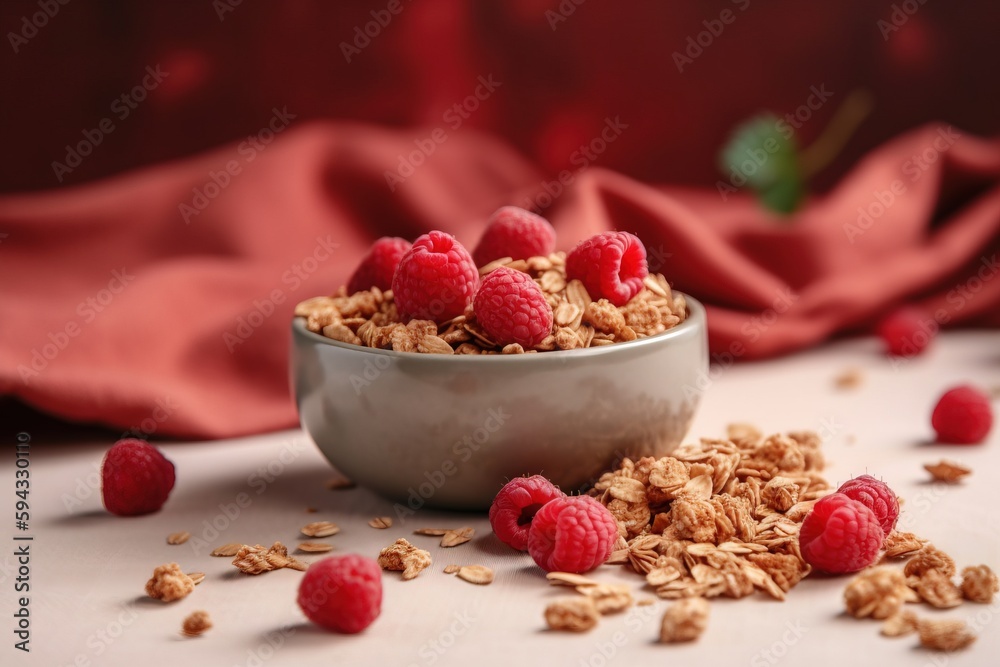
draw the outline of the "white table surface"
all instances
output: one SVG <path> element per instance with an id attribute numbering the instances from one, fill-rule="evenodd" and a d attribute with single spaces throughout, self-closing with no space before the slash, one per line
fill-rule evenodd
<path id="1" fill-rule="evenodd" d="M 485 516 L 423 512 L 386 531 L 367 527 L 368 518 L 391 513 L 391 503 L 361 489 L 329 491 L 323 485 L 334 474 L 302 431 L 291 431 L 229 441 L 161 444 L 164 452 L 177 465 L 177 485 L 162 512 L 139 518 L 116 518 L 102 510 L 96 472 L 110 439 L 89 434 L 75 442 L 54 444 L 35 438 L 31 452 L 31 654 L 14 650 L 14 456 L 8 448 L 0 468 L 9 516 L 0 563 L 2 665 L 363 665 L 646 665 L 650 664 L 787 665 L 994 665 L 1000 652 L 1000 602 L 938 612 L 919 606 L 920 615 L 976 620 L 981 636 L 970 650 L 949 656 L 919 650 L 914 636 L 892 640 L 879 637 L 879 623 L 845 617 L 840 594 L 848 578 L 807 578 L 782 604 L 763 597 L 712 601 L 709 629 L 696 644 L 667 646 L 655 644 L 665 601 L 606 618 L 590 633 L 575 635 L 546 632 L 541 613 L 548 599 L 567 591 L 550 587 L 527 555 L 513 553 L 494 539 Z M 884 478 L 906 500 L 902 522 L 955 557 L 959 566 L 986 563 L 1000 571 L 1000 426 L 978 447 L 949 447 L 930 444 L 929 414 L 937 395 L 949 385 L 969 381 L 992 387 L 1000 385 L 1000 332 L 984 331 L 944 334 L 923 357 L 894 367 L 872 339 L 845 341 L 781 359 L 721 369 L 701 405 L 690 437 L 720 435 L 729 421 L 749 421 L 768 431 L 815 429 L 825 434 L 829 479 L 835 483 L 866 471 Z M 300 572 L 281 570 L 250 578 L 235 571 L 228 559 L 208 557 L 209 548 L 229 542 L 297 544 L 299 526 L 324 518 L 339 523 L 343 532 L 330 539 L 338 551 L 371 555 L 402 535 L 433 553 L 434 565 L 411 582 L 386 572 L 382 615 L 359 636 L 338 636 L 312 628 L 294 603 Z M 154 566 L 176 560 L 187 571 L 204 571 L 208 576 L 188 598 L 168 605 L 145 597 L 142 589 Z M 950 457 L 974 467 L 965 484 L 946 487 L 929 483 L 921 464 Z M 475 526 L 476 539 L 454 549 L 440 549 L 434 538 L 411 535 L 415 528 Z M 440 573 L 448 563 L 489 565 L 497 572 L 494 584 L 482 588 Z M 209 611 L 216 626 L 200 639 L 183 638 L 179 632 L 183 617 L 198 608 Z M 638 596 L 651 596 L 642 579 L 618 566 L 602 566 L 593 576 L 601 580 L 631 582 Z M 833 378 L 850 366 L 863 369 L 863 384 L 850 392 L 834 388 Z M 165 535 L 182 529 L 207 540 L 208 547 L 166 545 Z M 251 503 L 227 520 L 223 507 L 236 501 L 244 493 Z M 213 520 L 224 526 L 218 535 L 204 533 Z M 9 433 L 24 429 L 7 423 Z"/>

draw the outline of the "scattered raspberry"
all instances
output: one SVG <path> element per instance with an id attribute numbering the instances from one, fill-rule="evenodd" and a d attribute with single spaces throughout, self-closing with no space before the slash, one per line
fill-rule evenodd
<path id="1" fill-rule="evenodd" d="M 623 306 L 642 289 L 644 279 L 648 274 L 645 248 L 640 239 L 628 232 L 605 232 L 580 242 L 569 254 L 566 261 L 567 278 L 581 280 L 594 301 L 604 297 L 617 306 Z"/>
<path id="2" fill-rule="evenodd" d="M 395 303 L 403 320 L 422 319 L 443 323 L 463 313 L 467 305 L 472 302 L 479 282 L 478 271 L 468 251 L 451 235 L 438 231 L 433 231 L 418 238 L 400 261 L 392 281 L 392 287 Z"/>
<path id="3" fill-rule="evenodd" d="M 899 507 L 896 495 L 884 482 L 869 475 L 863 475 L 848 481 L 841 485 L 837 492 L 845 495 L 869 508 L 875 515 L 885 535 L 889 534 L 895 526 L 899 513 Z"/>
<path id="4" fill-rule="evenodd" d="M 411 248 L 411 244 L 406 240 L 398 237 L 382 237 L 374 242 L 352 275 L 347 284 L 347 290 L 350 294 L 376 287 L 383 291 L 391 289 L 392 282 L 395 271 L 402 257 Z"/>
<path id="5" fill-rule="evenodd" d="M 805 561 L 816 568 L 831 573 L 843 573 L 859 571 L 874 562 L 884 538 L 884 534 L 876 516 L 869 508 L 841 493 L 834 493 L 819 500 L 803 521 L 799 535 L 800 550 Z"/>
<path id="6" fill-rule="evenodd" d="M 485 276 L 474 300 L 475 317 L 488 334 L 501 346 L 516 343 L 527 349 L 534 347 L 552 332 L 553 312 L 540 287 L 528 274 L 505 267 L 499 267 Z"/>
<path id="7" fill-rule="evenodd" d="M 608 558 L 618 537 L 617 524 L 612 514 L 599 502 L 588 496 L 568 496 L 551 500 L 538 510 L 531 523 L 528 536 L 528 551 L 538 565 L 549 572 L 557 571 L 573 573 L 581 573 L 589 571 L 604 563 Z"/>
<path id="8" fill-rule="evenodd" d="M 497 259 L 509 257 L 515 260 L 538 256 L 547 256 L 555 250 L 556 233 L 552 226 L 545 218 L 515 206 L 507 206 L 499 209 L 493 214 L 472 255 L 477 266 L 481 267 Z"/>
<path id="9" fill-rule="evenodd" d="M 565 497 L 565 494 L 556 487 L 547 479 L 539 475 L 516 478 L 507 483 L 497 494 L 490 508 L 489 517 L 493 531 L 501 541 L 515 549 L 522 551 L 528 551 L 528 533 L 535 515 L 542 506 L 552 500 Z"/>
<path id="10" fill-rule="evenodd" d="M 134 439 L 124 439 L 115 443 L 106 453 L 102 466 L 102 494 L 105 507 L 111 513 L 122 516 L 140 515 L 158 511 L 167 499 L 175 481 L 175 466 L 162 455 L 158 449 L 142 440 Z"/>
<path id="11" fill-rule="evenodd" d="M 366 628 L 379 616 L 382 598 L 381 569 L 374 560 L 354 554 L 328 557 L 310 565 L 299 586 L 297 601 L 304 614 L 314 623 L 332 631 L 349 634 L 359 633 Z"/>
<path id="12" fill-rule="evenodd" d="M 962 385 L 950 389 L 941 396 L 933 411 L 931 421 L 939 442 L 957 444 L 976 444 L 982 442 L 992 427 L 993 415 L 989 395 L 971 385 Z"/>
<path id="13" fill-rule="evenodd" d="M 920 355 L 937 334 L 938 326 L 934 320 L 928 317 L 925 312 L 918 308 L 911 306 L 906 306 L 893 311 L 882 319 L 876 327 L 876 333 L 884 341 L 888 353 L 893 356 L 908 357 Z"/>

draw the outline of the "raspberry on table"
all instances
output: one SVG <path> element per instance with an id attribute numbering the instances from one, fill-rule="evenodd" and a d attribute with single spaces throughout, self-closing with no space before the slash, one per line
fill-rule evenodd
<path id="1" fill-rule="evenodd" d="M 931 421 L 939 442 L 954 444 L 977 444 L 983 441 L 991 430 L 993 422 L 993 415 L 990 396 L 983 391 L 970 385 L 960 385 L 947 391 L 941 396 L 933 410 Z"/>
<path id="2" fill-rule="evenodd" d="M 909 357 L 918 355 L 926 349 L 937 334 L 938 324 L 922 310 L 913 306 L 904 306 L 888 314 L 876 325 L 876 333 L 885 343 L 887 352 L 892 356 Z"/>
<path id="3" fill-rule="evenodd" d="M 648 271 L 645 247 L 639 238 L 629 233 L 609 231 L 594 236 L 579 243 L 568 255 L 566 261 L 567 279 L 580 279 L 595 302 L 601 298 L 607 299 L 616 306 L 623 306 L 642 289 L 644 278 L 648 275 Z"/>
<path id="4" fill-rule="evenodd" d="M 556 236 L 554 228 L 545 218 L 515 206 L 505 206 L 493 213 L 482 236 L 473 252 L 473 257 L 477 266 L 481 267 L 497 259 L 509 257 L 515 260 L 526 259 L 535 256 L 547 256 L 555 250 Z"/>
<path id="5" fill-rule="evenodd" d="M 381 237 L 373 243 L 350 278 L 347 284 L 347 290 L 350 294 L 376 287 L 380 290 L 385 291 L 391 289 L 392 281 L 396 269 L 402 257 L 411 247 L 410 241 L 397 237 Z"/>
<path id="6" fill-rule="evenodd" d="M 499 267 L 484 277 L 474 299 L 474 311 L 478 322 L 489 335 L 501 346 L 516 343 L 527 349 L 534 347 L 552 332 L 553 312 L 540 287 L 528 274 L 505 267 Z"/>
<path id="7" fill-rule="evenodd" d="M 866 506 L 874 513 L 885 535 L 889 534 L 895 526 L 899 515 L 899 506 L 897 496 L 884 482 L 866 474 L 850 480 L 841 485 L 837 491 Z"/>
<path id="8" fill-rule="evenodd" d="M 545 570 L 578 573 L 587 572 L 606 562 L 619 535 L 617 523 L 609 510 L 596 500 L 588 496 L 567 496 L 551 500 L 538 510 L 530 525 L 528 539 L 528 550 L 534 561 Z"/>
<path id="9" fill-rule="evenodd" d="M 433 231 L 418 238 L 400 260 L 392 281 L 392 289 L 396 306 L 404 321 L 414 319 L 432 320 L 439 324 L 446 322 L 463 313 L 467 305 L 472 302 L 479 283 L 479 274 L 470 254 L 452 235 L 439 231 Z"/>
<path id="10" fill-rule="evenodd" d="M 297 603 L 309 620 L 327 629 L 340 633 L 355 634 L 367 628 L 380 614 L 382 597 L 381 568 L 374 560 L 355 554 L 328 557 L 309 565 L 299 585 Z"/>
<path id="11" fill-rule="evenodd" d="M 507 483 L 497 494 L 489 510 L 489 518 L 493 531 L 501 541 L 515 549 L 522 551 L 528 551 L 528 535 L 534 516 L 545 504 L 552 500 L 565 497 L 564 493 L 543 476 L 534 476 L 516 478 Z"/>
<path id="12" fill-rule="evenodd" d="M 819 570 L 835 574 L 859 571 L 875 562 L 884 538 L 884 533 L 875 514 L 863 504 L 841 493 L 834 493 L 820 499 L 806 516 L 800 528 L 799 543 L 801 554 L 805 561 Z"/>
<path id="13" fill-rule="evenodd" d="M 159 510 L 167 499 L 175 483 L 175 469 L 173 463 L 166 459 L 157 448 L 142 440 L 130 438 L 117 441 L 107 452 L 102 463 L 102 496 L 105 507 L 111 513 L 122 516 L 143 515 Z"/>

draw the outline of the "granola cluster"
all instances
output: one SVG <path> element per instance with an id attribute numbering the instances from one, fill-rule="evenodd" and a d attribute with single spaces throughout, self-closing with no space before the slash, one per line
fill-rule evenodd
<path id="1" fill-rule="evenodd" d="M 145 591 L 148 596 L 155 599 L 159 599 L 165 602 L 170 602 L 184 598 L 194 590 L 195 583 L 180 567 L 177 563 L 167 563 L 155 568 L 152 577 L 146 582 Z"/>
<path id="2" fill-rule="evenodd" d="M 620 535 L 618 545 L 608 562 L 623 564 L 641 574 L 662 599 L 724 596 L 741 599 L 759 589 L 779 600 L 810 571 L 798 550 L 798 532 L 802 521 L 817 499 L 829 492 L 829 486 L 821 474 L 824 464 L 818 435 L 808 432 L 764 436 L 749 425 L 732 425 L 724 440 L 706 439 L 679 447 L 670 456 L 659 458 L 624 459 L 618 467 L 600 478 L 590 493 L 605 505 L 616 519 Z"/>
<path id="3" fill-rule="evenodd" d="M 860 574 L 847 585 L 844 595 L 847 612 L 858 618 L 884 619 L 882 634 L 888 637 L 899 637 L 918 632 L 921 646 L 934 650 L 953 651 L 969 646 L 976 638 L 963 621 L 919 619 L 914 612 L 902 609 L 906 602 L 923 602 L 933 608 L 944 609 L 956 607 L 966 600 L 984 604 L 990 603 L 1000 587 L 995 573 L 986 565 L 967 567 L 962 571 L 961 584 L 956 584 L 956 565 L 949 555 L 910 533 L 894 532 L 886 540 L 886 557 L 907 559 L 902 571 L 884 567 L 868 570 Z"/>
<path id="4" fill-rule="evenodd" d="M 527 350 L 517 343 L 501 346 L 489 337 L 477 321 L 471 305 L 460 315 L 439 326 L 430 320 L 400 321 L 391 290 L 383 292 L 376 287 L 348 295 L 344 287 L 334 295 L 310 298 L 296 305 L 295 316 L 305 318 L 308 330 L 338 341 L 368 347 L 407 352 L 446 354 L 512 354 L 594 347 L 651 336 L 670 329 L 686 319 L 687 307 L 683 295 L 674 293 L 662 274 L 645 277 L 643 289 L 624 306 L 616 307 L 604 298 L 594 301 L 580 280 L 566 280 L 565 253 L 559 252 L 524 260 L 499 259 L 479 269 L 481 276 L 501 266 L 528 273 L 540 287 L 554 313 L 552 332 L 535 347 Z"/>

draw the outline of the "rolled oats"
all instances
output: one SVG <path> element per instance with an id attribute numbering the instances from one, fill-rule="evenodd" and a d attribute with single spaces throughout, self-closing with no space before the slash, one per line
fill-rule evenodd
<path id="1" fill-rule="evenodd" d="M 202 572 L 191 572 L 186 575 L 192 580 L 193 584 L 197 586 L 199 584 L 205 579 L 206 575 Z"/>
<path id="2" fill-rule="evenodd" d="M 214 549 L 210 555 L 214 557 L 231 557 L 236 555 L 243 546 L 243 543 L 229 543 Z"/>
<path id="3" fill-rule="evenodd" d="M 470 541 L 475 533 L 473 527 L 464 527 L 448 531 L 441 537 L 440 546 L 446 548 L 454 547 Z"/>
<path id="4" fill-rule="evenodd" d="M 340 532 L 340 528 L 334 523 L 327 521 L 322 521 L 318 522 L 312 522 L 304 526 L 299 530 L 302 534 L 308 537 L 321 538 L 332 536 Z"/>
<path id="5" fill-rule="evenodd" d="M 493 570 L 487 567 L 479 565 L 471 565 L 469 566 L 461 566 L 456 573 L 458 577 L 470 583 L 481 585 L 487 585 L 493 582 L 494 578 L 494 574 Z"/>
<path id="6" fill-rule="evenodd" d="M 943 459 L 936 464 L 924 464 L 924 468 L 931 474 L 933 480 L 949 483 L 956 483 L 962 480 L 966 476 L 972 473 L 972 469 L 956 462 Z"/>
<path id="7" fill-rule="evenodd" d="M 178 545 L 186 543 L 191 537 L 190 533 L 186 531 L 181 531 L 169 534 L 166 540 L 168 545 Z"/>
<path id="8" fill-rule="evenodd" d="M 391 517 L 385 516 L 380 517 L 376 517 L 368 521 L 368 525 L 373 528 L 380 529 L 385 529 L 389 528 L 393 525 L 393 521 Z"/>
<path id="9" fill-rule="evenodd" d="M 463 567 L 456 564 L 449 564 L 442 570 L 446 574 L 455 574 Z"/>
<path id="10" fill-rule="evenodd" d="M 888 637 L 899 637 L 908 635 L 918 631 L 919 622 L 915 614 L 910 611 L 901 611 L 886 619 L 881 628 L 881 634 Z"/>
<path id="11" fill-rule="evenodd" d="M 324 553 L 332 550 L 333 546 L 327 543 L 310 541 L 308 542 L 302 542 L 297 545 L 297 550 L 306 553 Z"/>
<path id="12" fill-rule="evenodd" d="M 885 551 L 885 556 L 889 558 L 903 558 L 908 557 L 919 551 L 926 543 L 926 541 L 909 532 L 901 532 L 893 530 L 885 539 L 883 543 L 883 547 Z"/>
<path id="13" fill-rule="evenodd" d="M 930 544 L 926 544 L 914 554 L 904 567 L 904 574 L 908 577 L 922 577 L 928 570 L 937 570 L 942 574 L 949 578 L 955 575 L 956 569 L 954 562 L 947 554 L 939 550 Z"/>
<path id="14" fill-rule="evenodd" d="M 904 603 L 912 599 L 912 592 L 907 585 L 906 578 L 899 571 L 886 568 L 876 568 L 864 572 L 855 577 L 845 588 L 844 599 L 848 613 L 857 618 L 887 619 L 899 614 Z"/>
<path id="15" fill-rule="evenodd" d="M 577 586 L 576 591 L 593 599 L 598 612 L 603 615 L 622 612 L 633 604 L 633 598 L 629 587 L 625 585 L 599 583 L 595 585 L 590 584 Z"/>

